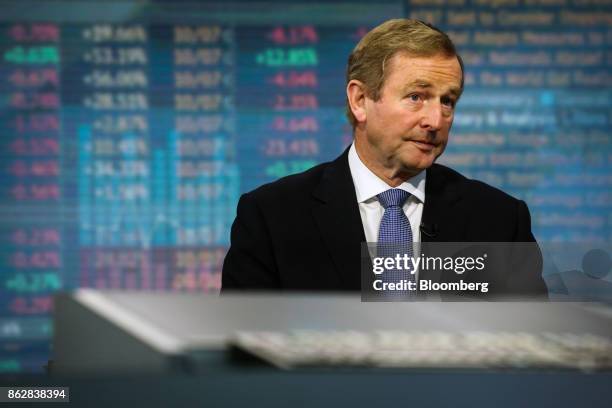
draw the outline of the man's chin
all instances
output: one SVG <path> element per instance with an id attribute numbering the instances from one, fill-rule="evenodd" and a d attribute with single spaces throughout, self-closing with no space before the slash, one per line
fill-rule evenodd
<path id="1" fill-rule="evenodd" d="M 433 165 L 438 156 L 438 155 L 431 154 L 417 161 L 414 160 L 404 161 L 404 168 L 416 174 L 424 170 L 425 170 Z"/>
<path id="2" fill-rule="evenodd" d="M 433 164 L 433 160 L 429 164 L 425 163 L 417 163 L 419 164 L 411 163 L 404 163 L 402 171 L 400 173 L 404 175 L 404 178 L 409 178 L 413 177 L 417 175 L 428 168 Z"/>

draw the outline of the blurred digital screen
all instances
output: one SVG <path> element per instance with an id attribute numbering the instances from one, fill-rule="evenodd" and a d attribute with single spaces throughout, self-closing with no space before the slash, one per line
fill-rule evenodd
<path id="1" fill-rule="evenodd" d="M 344 115 L 346 59 L 356 43 L 370 29 L 389 18 L 408 17 L 429 21 L 450 34 L 465 62 L 466 91 L 460 100 L 448 148 L 439 162 L 525 200 L 531 209 L 533 231 L 540 242 L 609 242 L 612 238 L 612 152 L 610 140 L 612 81 L 612 4 L 598 1 L 517 1 L 457 0 L 425 1 L 232 1 L 5 1 L 0 3 L 0 120 L 1 140 L 0 238 L 2 243 L 0 302 L 0 372 L 39 372 L 50 355 L 52 296 L 56 291 L 80 288 L 127 289 L 218 292 L 222 262 L 229 244 L 229 233 L 239 195 L 260 185 L 335 158 L 352 142 L 351 128 Z"/>

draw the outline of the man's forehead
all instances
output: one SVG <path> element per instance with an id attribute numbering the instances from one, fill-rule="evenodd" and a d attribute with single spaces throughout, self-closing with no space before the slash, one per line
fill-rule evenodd
<path id="1" fill-rule="evenodd" d="M 463 72 L 457 56 L 449 56 L 442 54 L 436 54 L 429 56 L 421 56 L 413 55 L 403 52 L 394 55 L 389 61 L 387 74 L 387 78 L 394 74 L 407 86 L 431 87 L 439 82 L 440 76 L 444 78 L 454 76 L 455 72 L 458 75 L 457 80 L 460 89 Z"/>
<path id="2" fill-rule="evenodd" d="M 457 69 L 460 73 L 462 70 L 461 65 L 457 56 L 456 55 L 450 56 L 443 54 L 436 54 L 428 56 L 414 55 L 400 52 L 387 59 L 385 66 L 385 70 L 393 71 L 399 67 L 417 65 L 422 66 L 422 69 L 426 70 L 430 69 L 434 70 L 439 69 L 450 69 L 452 70 Z"/>
<path id="3" fill-rule="evenodd" d="M 432 54 L 427 53 L 421 54 L 415 52 L 411 52 L 407 50 L 401 50 L 394 52 L 391 56 L 387 58 L 388 60 L 405 58 L 408 59 L 455 59 L 458 57 L 453 54 L 448 54 L 443 51 L 436 52 L 435 50 Z"/>

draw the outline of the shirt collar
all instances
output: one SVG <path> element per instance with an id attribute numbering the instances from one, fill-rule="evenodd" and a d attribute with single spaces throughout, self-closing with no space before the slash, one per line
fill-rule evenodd
<path id="1" fill-rule="evenodd" d="M 360 203 L 370 200 L 379 194 L 391 188 L 390 186 L 372 172 L 360 159 L 356 151 L 354 142 L 350 147 L 348 156 L 349 166 L 356 192 L 357 200 Z M 421 203 L 425 203 L 425 192 L 426 172 L 422 171 L 396 187 L 406 191 L 418 199 Z"/>

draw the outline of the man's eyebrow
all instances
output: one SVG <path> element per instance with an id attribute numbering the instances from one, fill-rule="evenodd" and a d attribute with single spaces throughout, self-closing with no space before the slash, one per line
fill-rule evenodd
<path id="1" fill-rule="evenodd" d="M 402 88 L 405 93 L 415 88 L 432 88 L 433 84 L 425 80 L 417 79 L 407 84 Z M 459 97 L 462 93 L 462 89 L 458 87 L 453 87 L 449 89 L 448 93 L 454 96 Z"/>
<path id="2" fill-rule="evenodd" d="M 407 84 L 402 89 L 407 90 L 412 89 L 416 87 L 421 88 L 428 88 L 433 87 L 431 83 L 425 80 L 421 80 L 417 79 Z"/>
<path id="3" fill-rule="evenodd" d="M 453 96 L 460 97 L 462 93 L 463 89 L 458 87 L 453 87 L 449 89 L 449 93 L 453 95 Z"/>

